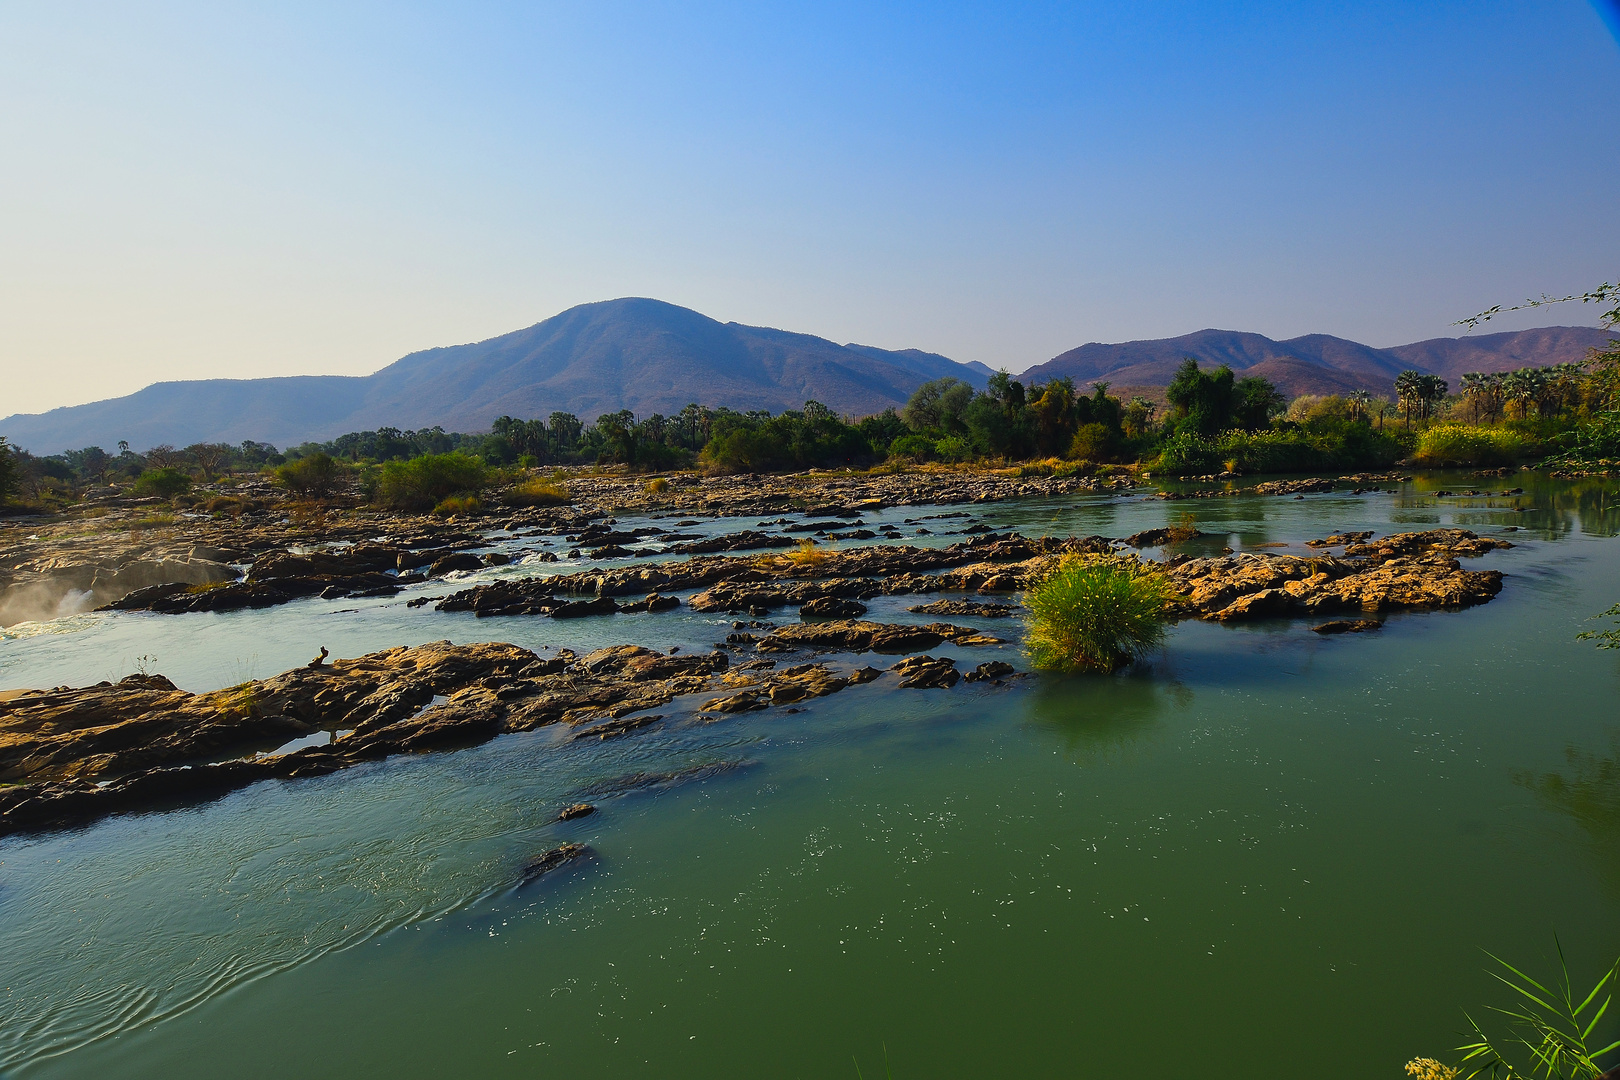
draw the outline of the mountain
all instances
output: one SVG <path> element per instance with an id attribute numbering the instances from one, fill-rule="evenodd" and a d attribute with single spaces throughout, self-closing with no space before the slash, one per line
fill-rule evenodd
<path id="1" fill-rule="evenodd" d="M 690 310 L 652 299 L 628 298 L 578 306 L 533 326 L 485 341 L 413 353 L 367 377 L 318 376 L 158 383 L 125 397 L 0 420 L 0 433 L 21 447 L 44 454 L 91 445 L 111 446 L 122 439 L 134 446 L 255 439 L 283 446 L 381 427 L 483 431 L 501 414 L 533 419 L 564 410 L 591 422 L 601 414 L 629 408 L 639 416 L 676 413 L 688 403 L 779 412 L 817 399 L 842 415 L 866 415 L 902 405 L 922 382 L 950 375 L 982 388 L 992 372 L 982 364 L 961 364 L 934 353 L 839 344 L 814 336 L 714 320 Z"/>
<path id="2" fill-rule="evenodd" d="M 1382 350 L 1337 337 L 1318 334 L 1278 341 L 1257 334 L 1209 329 L 1175 338 L 1109 344 L 1091 343 L 1075 348 L 1023 373 L 1026 382 L 1069 376 L 1081 388 L 1102 380 L 1119 387 L 1164 387 L 1184 358 L 1190 356 L 1206 367 L 1226 363 L 1239 376 L 1262 376 L 1277 385 L 1285 395 L 1345 393 L 1360 389 L 1389 397 L 1396 374 L 1411 369 L 1442 375 L 1454 386 L 1464 371 L 1495 371 L 1568 362 L 1584 358 L 1588 349 L 1606 344 L 1614 335 L 1607 331 L 1581 327 L 1551 327 L 1532 330 L 1456 338 L 1441 338 Z"/>

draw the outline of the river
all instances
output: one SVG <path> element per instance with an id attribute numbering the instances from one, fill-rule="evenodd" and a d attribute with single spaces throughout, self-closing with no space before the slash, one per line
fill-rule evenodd
<path id="1" fill-rule="evenodd" d="M 804 704 L 697 724 L 680 702 L 665 723 L 619 740 L 567 742 L 544 728 L 456 752 L 396 758 L 312 780 L 262 783 L 203 805 L 0 842 L 0 1077 L 856 1077 L 936 1078 L 1028 1075 L 1394 1078 L 1414 1055 L 1454 1058 L 1464 1011 L 1506 1002 L 1482 949 L 1550 974 L 1557 934 L 1579 982 L 1620 954 L 1620 655 L 1575 638 L 1620 597 L 1620 517 L 1603 482 L 1432 474 L 1382 494 L 1179 501 L 1087 495 L 1038 504 L 897 509 L 869 517 L 935 544 L 972 522 L 1025 532 L 1124 535 L 1192 513 L 1214 547 L 1288 543 L 1360 528 L 1382 533 L 1455 524 L 1517 545 L 1465 563 L 1508 575 L 1497 600 L 1469 611 L 1391 616 L 1382 632 L 1321 638 L 1299 619 L 1237 626 L 1182 622 L 1148 660 L 1116 678 L 1040 677 L 919 692 L 882 681 Z M 403 604 L 446 589 L 436 582 L 388 600 L 308 600 L 258 612 L 82 615 L 0 631 L 0 688 L 89 683 L 148 667 L 195 691 L 277 673 L 327 646 L 337 657 L 443 638 L 582 650 L 616 643 L 709 648 L 731 621 L 688 611 L 578 620 L 471 618 Z M 616 776 L 724 764 L 694 780 L 597 798 L 597 814 L 556 824 L 557 809 Z M 527 886 L 514 884 L 525 858 L 569 840 L 589 844 L 594 855 Z M 1015 642 L 998 649 L 941 647 L 963 665 L 1020 657 Z M 873 600 L 869 619 L 923 622 L 897 597 Z M 1435 497 L 1437 488 L 1524 486 L 1520 496 Z M 494 567 L 469 579 L 572 569 L 568 563 Z M 955 619 L 1016 638 L 1016 622 Z M 713 534 L 758 524 L 737 518 L 696 528 Z"/>

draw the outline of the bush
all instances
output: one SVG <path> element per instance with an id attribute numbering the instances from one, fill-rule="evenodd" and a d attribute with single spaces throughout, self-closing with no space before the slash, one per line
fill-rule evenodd
<path id="1" fill-rule="evenodd" d="M 1100 423 L 1090 423 L 1082 426 L 1077 430 L 1071 443 L 1068 456 L 1073 459 L 1088 461 L 1096 461 L 1107 460 L 1113 456 L 1115 445 L 1114 433 L 1107 425 Z"/>
<path id="2" fill-rule="evenodd" d="M 974 456 L 972 446 L 967 440 L 957 436 L 950 436 L 936 441 L 934 445 L 934 454 L 940 461 L 958 463 L 971 460 Z"/>
<path id="3" fill-rule="evenodd" d="M 429 510 L 450 496 L 479 491 L 488 481 L 488 469 L 479 458 L 457 451 L 452 453 L 423 455 L 406 461 L 390 461 L 383 466 L 377 488 L 377 501 L 384 505 L 404 510 Z"/>
<path id="4" fill-rule="evenodd" d="M 540 507 L 566 504 L 571 502 L 571 497 L 566 487 L 558 482 L 538 479 L 532 479 L 513 486 L 502 494 L 502 501 L 510 505 L 524 507 Z"/>
<path id="5" fill-rule="evenodd" d="M 648 480 L 644 485 L 644 492 L 648 494 L 660 494 L 668 491 L 669 487 L 669 480 L 665 477 L 658 477 Z"/>
<path id="6" fill-rule="evenodd" d="M 889 448 L 889 458 L 920 462 L 932 459 L 936 452 L 937 441 L 921 434 L 909 434 L 893 440 Z"/>
<path id="7" fill-rule="evenodd" d="M 191 487 L 191 478 L 175 467 L 168 466 L 160 468 L 147 470 L 140 475 L 133 486 L 135 494 L 141 496 L 154 496 L 170 500 Z"/>
<path id="8" fill-rule="evenodd" d="M 1173 590 L 1166 577 L 1133 560 L 1075 555 L 1065 556 L 1028 590 L 1023 599 L 1030 613 L 1026 650 L 1037 668 L 1110 672 L 1126 665 L 1162 640 L 1165 630 L 1164 616 Z"/>
<path id="9" fill-rule="evenodd" d="M 277 482 L 295 494 L 308 497 L 321 497 L 329 494 L 338 487 L 342 478 L 342 466 L 325 452 L 316 452 L 275 468 L 274 472 Z"/>
<path id="10" fill-rule="evenodd" d="M 1456 465 L 1483 466 L 1497 466 L 1515 464 L 1529 449 L 1529 441 L 1517 432 L 1501 428 L 1472 427 L 1459 424 L 1441 424 L 1419 434 L 1414 460 L 1417 464 L 1431 466 Z"/>

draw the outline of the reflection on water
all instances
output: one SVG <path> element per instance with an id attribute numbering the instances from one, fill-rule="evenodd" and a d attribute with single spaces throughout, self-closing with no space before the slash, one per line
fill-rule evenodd
<path id="1" fill-rule="evenodd" d="M 1611 736 L 1611 753 L 1605 757 L 1571 746 L 1566 748 L 1567 771 L 1539 773 L 1521 772 L 1514 780 L 1535 794 L 1544 805 L 1569 816 L 1587 835 L 1611 887 L 1620 890 L 1620 731 Z"/>
<path id="2" fill-rule="evenodd" d="M 1172 708 L 1188 706 L 1193 692 L 1154 669 L 1152 662 L 1139 664 L 1118 675 L 1079 674 L 1043 677 L 1031 693 L 1026 713 L 1030 722 L 1059 737 L 1067 759 L 1082 766 L 1103 763 L 1157 736 L 1163 730 L 1162 716 Z"/>

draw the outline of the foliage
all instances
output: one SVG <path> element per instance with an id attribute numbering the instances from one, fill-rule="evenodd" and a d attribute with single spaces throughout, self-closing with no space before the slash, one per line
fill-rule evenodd
<path id="1" fill-rule="evenodd" d="M 1407 426 L 1410 427 L 1414 411 L 1420 421 L 1427 421 L 1449 392 L 1449 384 L 1437 375 L 1426 374 L 1413 370 L 1400 372 L 1395 381 L 1398 404 L 1406 417 Z"/>
<path id="2" fill-rule="evenodd" d="M 802 411 L 786 411 L 773 417 L 768 411 L 742 414 L 724 410 L 714 413 L 711 423 L 712 436 L 700 455 L 703 463 L 710 468 L 732 472 L 762 472 L 868 463 L 878 455 L 860 426 L 846 423 L 819 402 L 807 401 Z"/>
<path id="3" fill-rule="evenodd" d="M 406 461 L 390 461 L 383 466 L 377 488 L 377 501 L 384 505 L 405 510 L 428 510 L 452 495 L 479 491 L 488 481 L 488 469 L 480 459 L 456 450 L 452 453 L 423 455 Z"/>
<path id="4" fill-rule="evenodd" d="M 643 485 L 644 491 L 648 494 L 661 494 L 667 492 L 669 488 L 669 480 L 665 477 L 658 477 L 649 480 Z"/>
<path id="5" fill-rule="evenodd" d="M 1173 590 L 1166 578 L 1133 559 L 1072 555 L 1063 557 L 1032 585 L 1023 598 L 1031 616 L 1026 648 L 1036 667 L 1049 669 L 1111 672 L 1127 664 L 1163 639 L 1165 615 Z"/>
<path id="6" fill-rule="evenodd" d="M 1612 410 L 1599 413 L 1579 424 L 1561 439 L 1562 451 L 1544 462 L 1544 467 L 1572 469 L 1607 469 L 1620 467 L 1620 410 Z"/>
<path id="7" fill-rule="evenodd" d="M 4 437 L 0 437 L 0 505 L 2 505 L 18 492 L 20 484 L 20 470 L 18 462 L 11 448 Z"/>
<path id="8" fill-rule="evenodd" d="M 1460 465 L 1477 466 L 1498 466 L 1514 464 L 1529 452 L 1532 443 L 1518 432 L 1504 428 L 1478 427 L 1452 423 L 1437 425 L 1419 435 L 1413 460 L 1419 464 L 1430 466 Z"/>
<path id="9" fill-rule="evenodd" d="M 1562 948 L 1558 946 L 1561 976 L 1550 989 L 1492 954 L 1492 959 L 1509 973 L 1507 977 L 1495 971 L 1491 974 L 1517 994 L 1514 1008 L 1490 1007 L 1490 1011 L 1505 1020 L 1506 1032 L 1492 1037 L 1473 1016 L 1467 1017 L 1476 1041 L 1457 1048 L 1465 1053 L 1460 1065 L 1471 1069 L 1468 1079 L 1484 1073 L 1494 1077 L 1512 1078 L 1541 1076 L 1549 1080 L 1588 1080 L 1604 1076 L 1605 1070 L 1597 1060 L 1620 1049 L 1620 1039 L 1598 1048 L 1592 1044 L 1594 1034 L 1607 1012 L 1620 976 L 1620 960 L 1610 967 L 1587 994 L 1577 1001 Z"/>
<path id="10" fill-rule="evenodd" d="M 1595 620 L 1608 618 L 1616 620 L 1617 627 L 1602 631 L 1586 631 L 1577 635 L 1577 640 L 1596 640 L 1598 649 L 1620 649 L 1620 604 L 1619 603 L 1591 618 Z"/>
<path id="11" fill-rule="evenodd" d="M 1229 431 L 1211 439 L 1188 432 L 1178 432 L 1163 441 L 1153 470 L 1172 475 L 1197 475 L 1219 471 L 1229 464 L 1244 473 L 1306 472 L 1347 468 L 1385 468 L 1401 457 L 1404 448 L 1398 436 L 1377 431 L 1361 421 L 1325 419 L 1314 421 L 1309 427 L 1285 422 L 1278 428 L 1253 432 Z"/>
<path id="12" fill-rule="evenodd" d="M 189 489 L 191 485 L 191 478 L 175 466 L 165 466 L 144 471 L 134 483 L 134 493 L 141 496 L 154 496 L 166 499 L 172 498 Z"/>
<path id="13" fill-rule="evenodd" d="M 1521 304 L 1505 307 L 1498 305 L 1469 318 L 1461 320 L 1453 325 L 1463 325 L 1473 330 L 1498 314 L 1566 302 L 1595 303 L 1613 305 L 1599 316 L 1604 325 L 1610 327 L 1620 326 L 1620 285 L 1605 283 L 1588 292 L 1555 297 L 1544 294 L 1538 299 L 1527 299 Z"/>
<path id="14" fill-rule="evenodd" d="M 935 454 L 937 441 L 925 435 L 915 434 L 907 434 L 896 439 L 889 447 L 889 456 L 894 459 L 921 461 L 932 460 Z"/>
<path id="15" fill-rule="evenodd" d="M 1167 428 L 1177 433 L 1191 433 L 1208 437 L 1229 429 L 1258 430 L 1283 411 L 1286 401 L 1273 384 L 1262 378 L 1252 376 L 1237 380 L 1229 367 L 1223 364 L 1212 371 L 1203 371 L 1192 357 L 1186 357 L 1166 390 L 1166 397 L 1174 411 Z"/>
<path id="16" fill-rule="evenodd" d="M 275 477 L 282 486 L 296 494 L 309 497 L 322 497 L 328 495 L 337 488 L 342 481 L 342 468 L 331 456 L 320 450 L 275 468 Z"/>
<path id="17" fill-rule="evenodd" d="M 502 494 L 501 499 L 509 505 L 525 507 L 537 507 L 567 504 L 572 498 L 565 485 L 555 481 L 536 478 L 515 485 Z"/>

